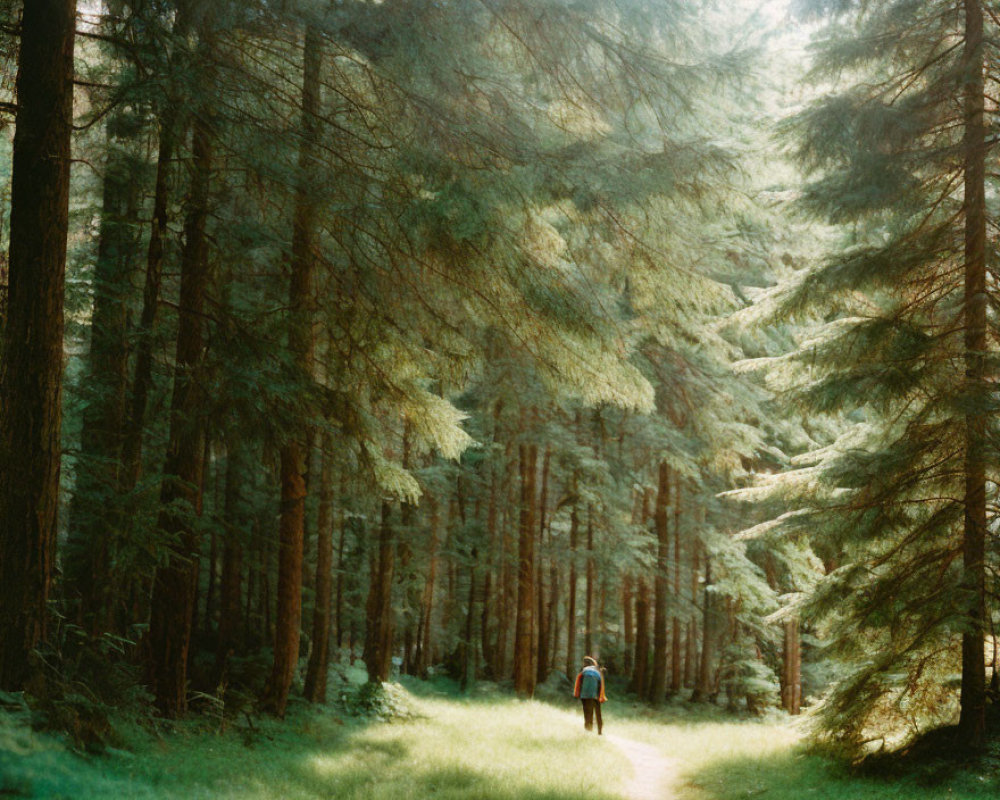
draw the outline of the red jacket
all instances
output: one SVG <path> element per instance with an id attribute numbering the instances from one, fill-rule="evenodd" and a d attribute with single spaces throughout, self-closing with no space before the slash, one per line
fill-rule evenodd
<path id="1" fill-rule="evenodd" d="M 605 692 L 605 684 L 603 671 L 601 671 L 601 677 L 598 701 L 602 703 L 606 702 L 607 698 Z M 576 677 L 574 689 L 574 698 L 580 698 L 581 687 L 583 676 L 582 670 Z"/>

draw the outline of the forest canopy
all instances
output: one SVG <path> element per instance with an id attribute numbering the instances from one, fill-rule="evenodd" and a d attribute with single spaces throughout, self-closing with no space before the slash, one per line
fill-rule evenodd
<path id="1" fill-rule="evenodd" d="M 49 709 L 71 706 L 85 685 L 91 709 L 133 704 L 168 720 L 196 713 L 206 698 L 284 718 L 290 697 L 325 704 L 345 665 L 363 664 L 372 687 L 402 676 L 450 675 L 465 690 L 486 681 L 528 698 L 541 686 L 568 686 L 585 654 L 598 658 L 619 691 L 654 706 L 679 698 L 752 714 L 814 710 L 814 735 L 854 755 L 903 744 L 941 725 L 966 749 L 987 744 L 997 694 L 996 351 L 996 47 L 1000 10 L 987 0 L 714 4 L 689 0 L 35 0 L 0 4 L 0 151 L 0 688 Z"/>

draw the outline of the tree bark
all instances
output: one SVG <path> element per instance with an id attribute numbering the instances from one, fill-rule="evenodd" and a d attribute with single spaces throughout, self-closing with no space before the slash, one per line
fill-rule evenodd
<path id="1" fill-rule="evenodd" d="M 98 249 L 93 278 L 94 303 L 92 308 L 86 382 L 83 387 L 85 402 L 70 519 L 65 566 L 67 593 L 79 600 L 75 618 L 93 635 L 112 630 L 124 631 L 124 620 L 114 620 L 115 602 L 120 593 L 119 578 L 109 566 L 117 560 L 121 520 L 118 516 L 122 440 L 128 383 L 127 315 L 131 275 L 138 249 L 135 230 L 138 226 L 139 187 L 121 145 L 114 140 L 114 121 L 107 126 L 106 146 L 109 150 L 104 172 Z"/>
<path id="2" fill-rule="evenodd" d="M 520 482 L 521 492 L 518 559 L 517 611 L 515 631 L 514 662 L 514 689 L 521 696 L 529 697 L 533 695 L 535 684 L 535 675 L 532 669 L 532 649 L 534 625 L 534 547 L 536 528 L 535 512 L 536 500 L 537 444 L 521 444 L 520 449 Z"/>
<path id="3" fill-rule="evenodd" d="M 793 617 L 785 621 L 783 633 L 783 669 L 782 692 L 782 706 L 791 715 L 799 715 L 801 708 L 801 647 L 798 618 Z"/>
<path id="4" fill-rule="evenodd" d="M 222 564 L 220 580 L 220 601 L 217 649 L 212 681 L 213 686 L 217 687 L 224 681 L 229 658 L 239 645 L 239 632 L 241 628 L 241 587 L 244 531 L 249 522 L 242 490 L 247 479 L 248 467 L 243 443 L 235 435 L 228 438 L 223 519 L 224 526 Z"/>
<path id="5" fill-rule="evenodd" d="M 137 332 L 137 344 L 132 386 L 129 397 L 125 428 L 122 435 L 123 443 L 121 486 L 123 494 L 131 492 L 138 483 L 142 467 L 142 437 L 149 392 L 152 388 L 153 332 L 157 314 L 164 257 L 164 243 L 168 234 L 170 192 L 169 179 L 178 142 L 183 138 L 187 121 L 180 112 L 183 102 L 174 86 L 168 86 L 165 104 L 159 115 L 159 138 L 150 235 L 147 247 L 146 268 L 142 307 Z M 188 28 L 189 2 L 179 3 L 173 29 L 176 38 L 184 37 Z"/>
<path id="6" fill-rule="evenodd" d="M 463 667 L 461 683 L 462 690 L 466 691 L 475 681 L 478 651 L 474 643 L 476 593 L 477 581 L 476 568 L 477 552 L 476 548 L 472 548 L 469 569 L 469 584 L 463 646 Z"/>
<path id="7" fill-rule="evenodd" d="M 965 127 L 964 132 L 965 264 L 964 309 L 964 336 L 966 387 L 970 400 L 965 422 L 965 478 L 962 593 L 964 606 L 965 626 L 962 636 L 962 670 L 960 704 L 959 737 L 968 748 L 980 748 L 986 743 L 986 694 L 984 645 L 986 625 L 985 582 L 987 429 L 988 416 L 986 409 L 990 388 L 986 381 L 987 321 L 985 161 L 986 149 L 986 130 L 984 116 L 984 17 L 981 0 L 965 0 L 965 41 L 963 54 Z"/>
<path id="8" fill-rule="evenodd" d="M 633 661 L 635 641 L 635 630 L 633 592 L 634 593 L 632 572 L 627 572 L 623 577 L 621 592 L 621 605 L 623 616 L 624 658 L 623 668 L 624 674 L 631 676 L 633 672 Z"/>
<path id="9" fill-rule="evenodd" d="M 320 92 L 320 73 L 323 56 L 322 35 L 314 25 L 308 24 L 305 33 L 302 92 L 302 113 L 298 168 L 299 172 L 293 222 L 289 308 L 290 312 L 288 346 L 300 379 L 309 380 L 312 374 L 315 343 L 313 318 L 316 224 L 316 207 L 310 195 L 310 172 L 313 167 L 317 145 Z M 274 659 L 271 675 L 262 700 L 262 708 L 280 717 L 284 716 L 288 696 L 298 660 L 302 609 L 302 576 L 305 524 L 306 474 L 308 453 L 308 437 L 304 430 L 300 436 L 293 436 L 280 447 L 281 509 L 279 525 L 279 561 Z"/>
<path id="10" fill-rule="evenodd" d="M 544 683 L 548 676 L 548 658 L 549 638 L 548 617 L 546 611 L 546 594 L 544 584 L 544 568 L 542 554 L 545 544 L 548 504 L 548 491 L 551 457 L 551 446 L 547 444 L 543 458 L 541 488 L 539 500 L 538 555 L 536 569 L 536 586 L 537 646 L 535 658 L 536 662 L 536 683 Z"/>
<path id="11" fill-rule="evenodd" d="M 714 657 L 714 646 L 715 642 L 713 620 L 713 596 L 710 588 L 712 584 L 711 560 L 706 552 L 705 559 L 705 587 L 703 593 L 703 600 L 702 645 L 695 688 L 691 701 L 701 701 L 708 700 L 713 693 L 712 668 Z"/>
<path id="12" fill-rule="evenodd" d="M 428 502 L 430 509 L 430 533 L 428 570 L 421 599 L 421 612 L 416 671 L 420 677 L 426 678 L 430 664 L 432 648 L 432 618 L 435 582 L 437 578 L 439 533 L 438 527 L 440 523 L 438 502 L 432 496 Z"/>
<path id="13" fill-rule="evenodd" d="M 567 615 L 566 625 L 567 635 L 566 668 L 567 677 L 574 675 L 577 667 L 576 648 L 577 585 L 577 553 L 579 530 L 579 518 L 575 504 L 571 510 L 570 523 L 570 541 L 569 564 Z M 573 493 L 576 493 L 577 483 L 574 475 L 573 484 Z"/>
<path id="14" fill-rule="evenodd" d="M 587 527 L 587 556 L 585 578 L 585 608 L 584 631 L 584 648 L 585 654 L 595 657 L 593 633 L 594 618 L 595 570 L 594 550 L 593 511 L 592 506 L 588 506 Z"/>
<path id="15" fill-rule="evenodd" d="M 0 359 L 0 619 L 0 690 L 21 690 L 29 676 L 31 651 L 46 638 L 49 595 L 55 558 L 61 452 L 61 413 L 65 275 L 71 150 L 75 0 L 36 0 L 24 4 L 21 28 L 19 65 L 16 85 L 18 102 L 13 148 L 8 307 L 3 324 L 2 355 Z"/>
<path id="16" fill-rule="evenodd" d="M 632 691 L 641 697 L 645 697 L 648 690 L 650 673 L 649 666 L 650 647 L 649 626 L 649 611 L 650 607 L 649 586 L 646 576 L 640 575 L 638 579 L 635 606 L 636 628 L 634 664 L 631 685 Z"/>
<path id="17" fill-rule="evenodd" d="M 682 627 L 680 614 L 675 611 L 672 618 L 671 675 L 670 694 L 679 694 L 683 684 L 682 663 Z M 675 480 L 674 528 L 673 596 L 678 605 L 681 598 L 681 559 L 682 555 L 680 530 L 681 508 L 681 481 Z"/>
<path id="18" fill-rule="evenodd" d="M 319 497 L 319 505 L 317 517 L 317 553 L 315 587 L 315 606 L 312 623 L 312 646 L 305 683 L 305 698 L 314 703 L 326 703 L 326 697 L 330 642 L 333 552 L 332 534 L 333 518 L 332 451 L 332 438 L 328 433 L 322 437 Z"/>
<path id="19" fill-rule="evenodd" d="M 391 505 L 387 502 L 382 502 L 378 552 L 374 562 L 374 568 L 370 583 L 367 607 L 367 629 L 363 656 L 367 669 L 369 682 L 383 682 L 389 679 L 391 669 L 393 624 L 392 590 L 395 556 L 395 544 L 391 520 Z"/>
<path id="20" fill-rule="evenodd" d="M 209 187 L 212 159 L 211 135 L 206 122 L 207 108 L 194 126 L 192 155 L 194 163 L 192 174 L 181 266 L 181 282 L 174 385 L 171 406 L 169 443 L 160 498 L 161 508 L 158 525 L 172 543 L 168 549 L 167 563 L 157 569 L 154 577 L 149 634 L 151 675 L 157 707 L 166 718 L 175 718 L 186 713 L 187 665 L 193 615 L 199 546 L 198 537 L 189 517 L 197 508 L 203 462 L 203 428 L 199 411 L 204 402 L 197 384 L 197 374 L 203 355 L 203 306 L 209 271 L 206 229 L 209 207 Z"/>
<path id="21" fill-rule="evenodd" d="M 345 570 L 345 554 L 347 523 L 348 517 L 343 507 L 340 512 L 339 529 L 337 552 L 337 570 L 335 599 L 334 618 L 336 633 L 336 646 L 339 650 L 343 645 L 343 617 Z M 346 495 L 346 487 L 343 470 L 340 481 L 340 494 L 342 498 Z"/>
<path id="22" fill-rule="evenodd" d="M 657 557 L 654 584 L 654 644 L 652 677 L 647 698 L 650 702 L 659 703 L 665 699 L 667 683 L 667 607 L 669 556 L 670 542 L 668 524 L 668 508 L 670 488 L 670 470 L 665 461 L 659 464 L 657 492 L 654 515 L 654 523 L 657 539 Z"/>
<path id="23" fill-rule="evenodd" d="M 698 628 L 697 613 L 692 613 L 688 621 L 686 637 L 686 646 L 684 673 L 684 687 L 693 689 L 696 683 L 698 671 Z M 690 580 L 691 604 L 693 609 L 697 609 L 700 580 L 700 541 L 692 538 L 691 549 Z"/>

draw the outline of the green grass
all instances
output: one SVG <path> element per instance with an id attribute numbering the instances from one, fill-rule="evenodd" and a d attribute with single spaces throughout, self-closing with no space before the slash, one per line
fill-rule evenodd
<path id="1" fill-rule="evenodd" d="M 0 796 L 47 798 L 248 798 L 324 798 L 328 800 L 403 800 L 432 797 L 448 800 L 571 800 L 584 796 L 598 800 L 621 800 L 619 788 L 627 782 L 630 766 L 617 749 L 596 737 L 584 735 L 576 714 L 537 701 L 521 702 L 504 697 L 458 700 L 425 692 L 423 696 L 409 695 L 407 702 L 415 716 L 403 722 L 365 724 L 338 716 L 335 712 L 296 705 L 284 723 L 259 719 L 249 747 L 246 728 L 219 733 L 206 730 L 205 721 L 180 723 L 157 737 L 135 726 L 122 728 L 131 750 L 99 757 L 79 758 L 56 738 L 29 732 L 21 725 L 0 726 Z"/>
<path id="2" fill-rule="evenodd" d="M 679 704 L 656 713 L 634 707 L 616 729 L 621 735 L 656 746 L 663 754 L 676 759 L 675 800 L 733 800 L 759 797 L 769 800 L 994 800 L 1000 795 L 1000 760 L 971 769 L 942 772 L 939 767 L 899 780 L 863 777 L 853 773 L 847 765 L 805 750 L 803 721 L 791 721 L 778 713 L 766 720 L 722 718 L 719 713 L 685 709 Z"/>
<path id="3" fill-rule="evenodd" d="M 154 730 L 135 722 L 118 725 L 129 749 L 95 757 L 77 757 L 59 738 L 31 732 L 17 715 L 0 713 L 0 796 L 43 798 L 269 799 L 322 798 L 329 800 L 416 800 L 421 797 L 454 800 L 623 800 L 632 766 L 612 742 L 584 733 L 578 708 L 573 702 L 524 702 L 496 694 L 457 698 L 444 685 L 410 683 L 395 691 L 413 714 L 402 722 L 366 723 L 343 715 L 334 705 L 320 710 L 296 703 L 285 722 L 257 718 L 251 731 L 245 720 L 232 722 L 220 733 L 218 720 L 196 719 Z M 657 711 L 612 700 L 605 708 L 606 732 L 655 746 L 673 763 L 675 800 L 731 800 L 760 797 L 770 800 L 919 800 L 996 798 L 1000 790 L 997 771 L 969 771 L 944 777 L 936 785 L 922 785 L 915 779 L 896 781 L 861 779 L 829 759 L 804 753 L 798 728 L 778 715 L 766 720 L 735 720 L 706 709 L 677 702 Z"/>

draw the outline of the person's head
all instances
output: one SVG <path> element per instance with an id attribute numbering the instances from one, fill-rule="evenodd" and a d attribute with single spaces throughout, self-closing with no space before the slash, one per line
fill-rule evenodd
<path id="1" fill-rule="evenodd" d="M 583 663 L 584 667 L 590 666 L 594 667 L 598 667 L 597 660 L 590 656 L 585 656 L 583 659 Z"/>

